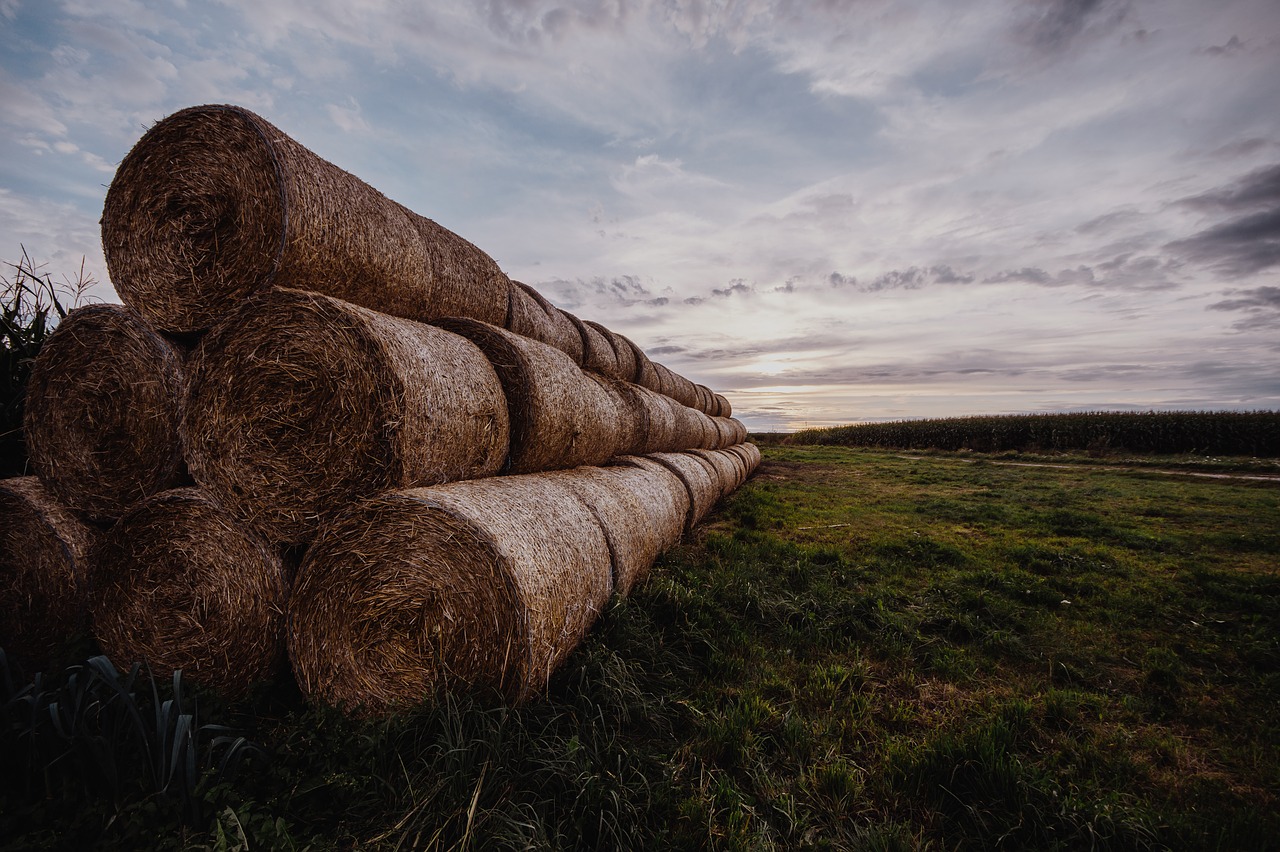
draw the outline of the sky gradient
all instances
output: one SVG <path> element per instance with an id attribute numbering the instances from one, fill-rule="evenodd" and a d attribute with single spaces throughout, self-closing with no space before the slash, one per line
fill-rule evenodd
<path id="1" fill-rule="evenodd" d="M 102 283 L 96 295 L 111 301 L 97 224 L 115 167 L 150 124 L 187 105 L 233 102 L 258 112 L 307 147 L 487 251 L 511 277 L 534 285 L 558 305 L 630 336 L 658 361 L 725 394 L 748 427 L 760 430 L 915 417 L 1073 410 L 1280 409 L 1280 5 L 1273 0 L 856 0 L 410 2 L 406 0 L 0 0 L 0 123 L 0 259 L 16 261 L 22 248 L 57 279 L 85 265 Z"/>

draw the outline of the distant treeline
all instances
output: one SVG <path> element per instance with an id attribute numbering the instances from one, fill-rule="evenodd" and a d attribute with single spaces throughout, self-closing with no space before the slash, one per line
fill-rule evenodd
<path id="1" fill-rule="evenodd" d="M 964 450 L 983 452 L 1082 451 L 1280 457 L 1280 411 L 1251 411 L 1245 412 L 1103 412 L 970 417 L 872 423 L 800 431 L 790 436 L 786 443 L 917 449 Z"/>

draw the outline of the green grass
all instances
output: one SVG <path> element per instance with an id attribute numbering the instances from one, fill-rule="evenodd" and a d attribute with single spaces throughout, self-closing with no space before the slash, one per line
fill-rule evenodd
<path id="1" fill-rule="evenodd" d="M 1011 467 L 973 456 L 909 459 L 878 450 L 770 445 L 759 473 L 685 544 L 663 557 L 645 585 L 611 608 L 539 702 L 513 710 L 446 696 L 390 721 L 361 722 L 303 704 L 287 683 L 204 717 L 240 730 L 269 754 L 229 784 L 199 786 L 208 823 L 192 827 L 173 803 L 79 801 L 57 830 L 82 842 L 151 837 L 158 846 L 229 848 L 1089 849 L 1275 849 L 1280 824 L 1280 487 L 1269 483 L 1177 477 L 1076 464 L 1066 469 Z M 0 846 L 23 849 L 24 838 L 47 837 L 53 805 L 12 794 L 0 804 Z"/>

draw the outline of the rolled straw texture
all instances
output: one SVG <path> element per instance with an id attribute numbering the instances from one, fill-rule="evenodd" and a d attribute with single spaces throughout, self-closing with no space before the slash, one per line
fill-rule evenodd
<path id="1" fill-rule="evenodd" d="M 587 320 L 583 320 L 587 330 L 589 346 L 583 358 L 589 362 L 594 361 L 599 365 L 591 368 L 617 379 L 629 382 L 633 381 L 635 374 L 635 355 L 631 344 L 624 338 L 600 324 Z M 604 353 L 603 346 L 608 346 L 608 352 Z"/>
<path id="2" fill-rule="evenodd" d="M 714 449 L 723 449 L 738 443 L 737 435 L 737 431 L 729 418 L 721 417 L 712 418 L 714 426 L 718 434 L 718 441 L 711 447 Z"/>
<path id="3" fill-rule="evenodd" d="M 384 315 L 334 298 L 303 291 L 273 289 L 255 296 L 206 336 L 191 360 L 182 432 L 193 476 L 221 503 L 272 541 L 302 543 L 310 539 L 323 517 L 359 498 L 398 488 L 492 475 L 500 471 L 508 449 L 507 405 L 497 376 L 485 355 L 466 339 L 429 325 Z"/>
<path id="4" fill-rule="evenodd" d="M 748 442 L 742 442 L 727 449 L 734 452 L 742 458 L 746 466 L 748 478 L 752 475 L 761 462 L 761 454 L 758 448 L 755 444 Z"/>
<path id="5" fill-rule="evenodd" d="M 125 156 L 108 190 L 102 220 L 103 246 L 111 278 L 122 299 L 160 330 L 181 332 L 207 328 L 242 299 L 269 284 L 314 290 L 393 315 L 418 319 L 460 314 L 502 324 L 508 310 L 510 282 L 490 256 L 454 233 L 396 203 L 356 177 L 311 152 L 258 115 L 237 106 L 209 105 L 186 108 L 156 123 Z"/>
<path id="6" fill-rule="evenodd" d="M 132 508 L 103 536 L 96 551 L 95 584 L 91 603 L 93 632 L 106 655 L 121 669 L 143 659 L 158 670 L 182 669 L 186 675 L 229 696 L 241 696 L 251 685 L 274 678 L 283 660 L 287 576 L 280 554 L 197 488 L 181 488 L 155 495 Z"/>
<path id="7" fill-rule="evenodd" d="M 587 506 L 564 485 L 542 475 L 502 477 L 392 492 L 353 505 L 324 529 L 304 558 L 290 602 L 289 653 L 302 692 L 350 711 L 376 715 L 441 691 L 495 691 L 515 702 L 542 692 L 551 674 L 578 644 L 607 602 L 612 588 L 609 550 L 602 529 Z"/>
<path id="8" fill-rule="evenodd" d="M 24 425 L 32 467 L 62 504 L 99 522 L 117 518 L 132 502 L 187 481 L 178 432 L 183 381 L 182 354 L 170 343 L 148 327 L 136 313 L 121 305 L 100 304 L 72 310 L 43 345 L 33 367 L 26 395 Z"/>
<path id="9" fill-rule="evenodd" d="M 644 425 L 641 440 L 632 445 L 631 452 L 637 454 L 672 451 L 678 449 L 676 413 L 675 403 L 662 395 L 638 385 L 628 384 L 622 388 L 623 395 L 628 401 L 634 417 Z"/>
<path id="10" fill-rule="evenodd" d="M 94 531 L 55 500 L 51 492 L 34 476 L 0 480 L 0 515 L 4 520 L 0 528 L 0 645 L 10 657 L 18 659 L 24 666 L 44 666 L 54 650 L 87 627 L 86 596 Z"/>
<path id="11" fill-rule="evenodd" d="M 678 543 L 685 526 L 690 506 L 689 498 L 682 482 L 670 471 L 660 466 L 644 467 L 624 464 L 605 467 L 584 467 L 545 475 L 566 486 L 588 506 L 603 529 L 610 552 L 615 595 L 625 596 L 648 575 L 653 563 L 661 553 Z"/>
<path id="12" fill-rule="evenodd" d="M 546 344 L 566 354 L 575 364 L 582 365 L 584 358 L 582 336 L 574 322 L 566 315 L 549 303 L 537 290 L 521 282 L 513 282 L 507 320 L 503 327 L 514 333 Z M 464 313 L 457 316 L 469 316 Z"/>
<path id="13" fill-rule="evenodd" d="M 735 491 L 745 479 L 746 474 L 744 464 L 738 456 L 726 450 L 690 450 L 688 454 L 697 456 L 708 462 L 715 471 L 720 489 L 720 499 L 726 497 Z"/>
<path id="14" fill-rule="evenodd" d="M 577 320 L 584 344 L 583 366 L 587 369 L 604 376 L 615 379 L 629 380 L 629 377 L 623 375 L 619 367 L 616 351 L 610 338 L 600 330 L 601 326 L 588 322 Z"/>
<path id="15" fill-rule="evenodd" d="M 517 474 L 600 464 L 625 450 L 623 442 L 634 428 L 618 393 L 607 384 L 608 380 L 586 373 L 563 352 L 543 343 L 485 323 L 460 317 L 438 321 L 441 328 L 464 337 L 477 346 L 491 362 L 505 394 L 510 426 L 510 448 L 505 473 Z"/>
<path id="16" fill-rule="evenodd" d="M 690 500 L 690 510 L 686 520 L 686 531 L 690 531 L 710 512 L 721 497 L 722 489 L 719 471 L 707 460 L 692 453 L 657 453 L 641 457 L 640 461 L 660 464 L 675 473 L 684 485 Z"/>

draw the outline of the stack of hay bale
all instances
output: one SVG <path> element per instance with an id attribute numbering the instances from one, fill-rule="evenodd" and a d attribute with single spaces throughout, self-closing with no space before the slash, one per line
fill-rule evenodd
<path id="1" fill-rule="evenodd" d="M 287 659 L 307 695 L 372 713 L 444 689 L 493 689 L 515 702 L 538 693 L 614 594 L 626 595 L 658 557 L 751 474 L 761 457 L 723 397 L 655 363 L 624 336 L 557 309 L 530 287 L 508 279 L 486 253 L 313 154 L 251 111 L 212 105 L 184 110 L 153 126 L 123 161 L 108 193 L 102 224 L 107 266 L 125 306 L 97 305 L 73 311 L 45 344 L 28 386 L 26 428 L 35 476 L 0 482 L 0 505 L 7 519 L 0 545 L 0 645 L 30 659 L 86 624 L 108 655 L 121 665 L 143 658 L 235 694 L 274 676 Z"/>

